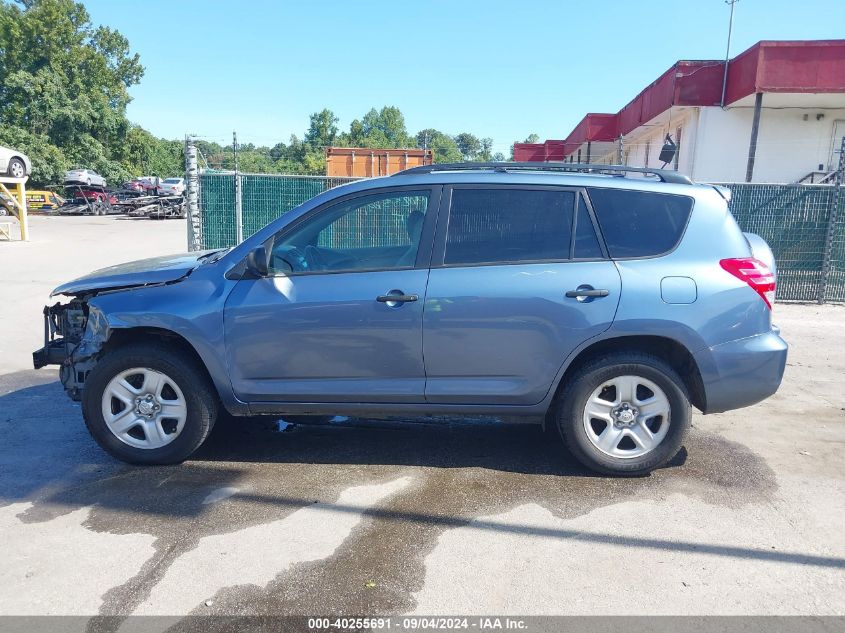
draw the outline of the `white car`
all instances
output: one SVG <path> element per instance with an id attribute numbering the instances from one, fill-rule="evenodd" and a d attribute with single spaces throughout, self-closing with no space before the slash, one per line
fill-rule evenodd
<path id="1" fill-rule="evenodd" d="M 0 147 L 0 175 L 7 175 L 14 178 L 23 178 L 31 173 L 31 160 L 23 153 L 13 149 L 4 147 Z"/>
<path id="2" fill-rule="evenodd" d="M 168 178 L 160 182 L 159 187 L 159 195 L 183 195 L 186 187 L 184 178 Z"/>
<path id="3" fill-rule="evenodd" d="M 67 184 L 76 184 L 93 185 L 102 187 L 106 187 L 106 179 L 102 176 L 98 174 L 93 170 L 89 169 L 73 169 L 65 173 L 64 182 Z"/>

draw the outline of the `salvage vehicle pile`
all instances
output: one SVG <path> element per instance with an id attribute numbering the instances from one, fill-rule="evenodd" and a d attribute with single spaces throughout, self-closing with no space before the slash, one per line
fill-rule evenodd
<path id="1" fill-rule="evenodd" d="M 95 185 L 67 184 L 64 187 L 63 203 L 59 206 L 43 206 L 37 209 L 31 207 L 29 211 L 65 215 L 111 215 L 120 214 L 135 217 L 146 217 L 150 219 L 174 219 L 187 217 L 187 210 L 184 195 L 156 195 L 153 190 L 140 190 L 125 188 L 118 189 Z"/>

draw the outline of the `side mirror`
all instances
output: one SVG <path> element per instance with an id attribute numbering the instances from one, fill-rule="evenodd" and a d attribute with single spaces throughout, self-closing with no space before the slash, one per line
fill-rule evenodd
<path id="1" fill-rule="evenodd" d="M 246 258 L 246 271 L 252 276 L 257 278 L 266 277 L 268 274 L 268 254 L 266 248 L 262 245 L 250 251 Z"/>

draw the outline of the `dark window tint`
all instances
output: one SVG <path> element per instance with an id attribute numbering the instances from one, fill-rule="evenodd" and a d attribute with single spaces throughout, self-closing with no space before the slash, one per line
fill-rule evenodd
<path id="1" fill-rule="evenodd" d="M 578 259 L 585 259 L 600 258 L 603 256 L 594 227 L 585 203 L 579 199 L 576 227 L 575 236 L 574 257 Z"/>
<path id="2" fill-rule="evenodd" d="M 454 189 L 452 198 L 445 254 L 445 264 L 464 264 L 569 259 L 572 217 L 575 197 L 574 193 L 567 191 L 518 190 L 514 189 Z"/>
<path id="3" fill-rule="evenodd" d="M 673 249 L 679 242 L 691 212 L 693 200 L 685 196 L 613 189 L 589 188 L 588 192 L 611 257 L 642 257 L 663 254 Z"/>

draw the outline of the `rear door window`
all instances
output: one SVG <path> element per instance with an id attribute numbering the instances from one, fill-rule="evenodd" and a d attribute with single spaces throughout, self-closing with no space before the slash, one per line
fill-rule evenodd
<path id="1" fill-rule="evenodd" d="M 693 204 L 692 198 L 678 195 L 607 188 L 588 188 L 588 193 L 610 255 L 614 258 L 647 257 L 662 255 L 674 249 L 680 241 L 690 216 Z"/>
<path id="2" fill-rule="evenodd" d="M 502 188 L 455 188 L 452 192 L 444 259 L 445 265 L 469 265 L 487 263 L 506 263 L 569 259 L 575 196 L 573 191 L 562 191 Z"/>

